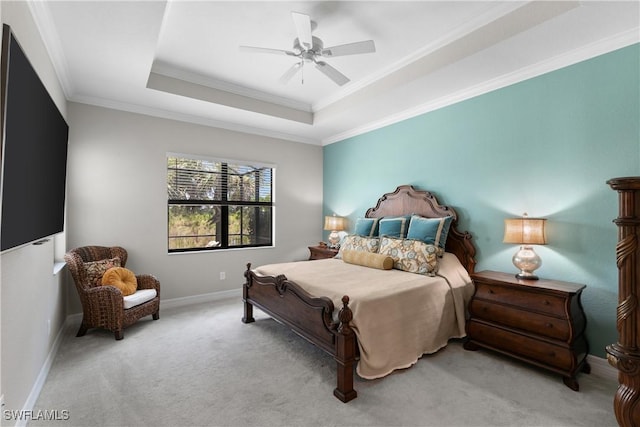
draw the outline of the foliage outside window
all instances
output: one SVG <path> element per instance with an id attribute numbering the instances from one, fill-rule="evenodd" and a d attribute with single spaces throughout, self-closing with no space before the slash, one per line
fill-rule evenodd
<path id="1" fill-rule="evenodd" d="M 167 157 L 168 225 L 168 252 L 178 252 L 268 246 L 273 245 L 273 182 L 274 168 L 260 164 L 200 157 L 169 153 Z"/>

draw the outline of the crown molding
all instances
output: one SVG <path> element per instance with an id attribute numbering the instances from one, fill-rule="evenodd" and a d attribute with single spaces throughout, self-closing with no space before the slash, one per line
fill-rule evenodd
<path id="1" fill-rule="evenodd" d="M 637 27 L 591 44 L 505 74 L 495 78 L 386 117 L 357 126 L 345 131 L 321 138 L 312 138 L 193 115 L 178 113 L 168 110 L 95 97 L 78 96 L 70 75 L 67 61 L 58 36 L 47 2 L 27 0 L 29 9 L 67 100 L 75 102 L 197 124 L 272 138 L 316 145 L 327 145 L 377 129 L 523 81 L 640 42 L 640 28 Z M 331 99 L 326 98 L 312 105 L 218 80 L 179 70 L 168 71 L 166 64 L 153 64 L 164 74 L 170 73 L 176 78 L 219 89 L 227 92 L 310 113 L 316 112 L 357 91 L 366 90 L 367 86 L 401 69 L 464 35 L 532 2 L 523 2 L 502 4 L 475 19 L 460 26 L 446 36 L 425 47 L 419 52 L 404 58 L 382 72 L 356 84 L 350 85 Z"/>
<path id="2" fill-rule="evenodd" d="M 331 96 L 320 100 L 312 105 L 312 110 L 316 112 L 356 92 L 366 88 L 368 86 L 408 66 L 418 60 L 429 55 L 459 39 L 524 6 L 527 2 L 518 2 L 514 1 L 497 5 L 488 11 L 460 25 L 442 37 L 433 41 L 419 50 L 412 53 L 383 69 L 347 86 L 347 87 Z"/>
<path id="3" fill-rule="evenodd" d="M 364 125 L 322 139 L 322 145 L 327 145 L 347 139 L 418 116 L 495 90 L 582 62 L 596 57 L 640 42 L 640 26 L 610 37 L 520 69 L 440 98 L 386 117 L 380 120 L 370 122 Z"/>
<path id="4" fill-rule="evenodd" d="M 172 111 L 144 106 L 138 104 L 126 103 L 109 99 L 93 97 L 79 96 L 75 96 L 68 101 L 84 104 L 150 116 L 200 125 L 271 138 L 296 142 L 314 145 L 320 145 L 320 141 L 316 139 L 303 137 L 296 135 L 264 129 L 226 121 L 210 119 L 188 114 L 177 113 Z"/>
<path id="5" fill-rule="evenodd" d="M 71 80 L 66 58 L 56 30 L 54 26 L 49 7 L 45 1 L 36 1 L 28 0 L 27 4 L 47 52 L 66 98 L 69 99 L 73 94 L 75 89 Z"/>
<path id="6" fill-rule="evenodd" d="M 261 91 L 229 82 L 209 77 L 204 76 L 200 74 L 174 67 L 160 61 L 154 61 L 151 72 L 187 82 L 227 92 L 232 94 L 255 99 L 269 103 L 305 112 L 312 113 L 312 106 L 303 102 Z"/>
<path id="7" fill-rule="evenodd" d="M 241 110 L 253 112 L 310 125 L 312 125 L 314 120 L 313 113 L 260 100 L 253 97 L 241 95 L 176 78 L 157 73 L 152 71 L 149 75 L 146 87 L 150 89 L 225 106 Z"/>

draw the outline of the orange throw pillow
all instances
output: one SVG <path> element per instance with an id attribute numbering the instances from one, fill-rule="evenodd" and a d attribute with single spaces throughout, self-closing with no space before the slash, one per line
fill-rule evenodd
<path id="1" fill-rule="evenodd" d="M 137 280 L 135 274 L 131 271 L 123 267 L 112 267 L 105 272 L 102 278 L 102 285 L 104 286 L 108 285 L 116 287 L 121 290 L 123 296 L 127 296 L 136 292 L 137 288 Z"/>

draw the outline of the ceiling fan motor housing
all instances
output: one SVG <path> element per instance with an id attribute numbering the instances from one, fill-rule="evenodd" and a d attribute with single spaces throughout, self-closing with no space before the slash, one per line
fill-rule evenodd
<path id="1" fill-rule="evenodd" d="M 299 50 L 301 58 L 308 62 L 313 61 L 314 57 L 320 55 L 322 51 L 323 47 L 323 43 L 321 39 L 312 35 L 312 45 L 311 49 L 307 49 L 300 43 L 298 38 L 294 38 L 293 48 Z"/>

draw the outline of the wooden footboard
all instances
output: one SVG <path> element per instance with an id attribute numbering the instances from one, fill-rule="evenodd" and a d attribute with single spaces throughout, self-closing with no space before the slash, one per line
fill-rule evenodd
<path id="1" fill-rule="evenodd" d="M 256 275 L 251 269 L 251 264 L 248 262 L 245 274 L 246 281 L 243 288 L 244 315 L 242 322 L 247 323 L 254 322 L 253 306 L 257 307 L 275 319 L 288 326 L 295 332 L 320 348 L 333 356 L 337 364 L 337 386 L 333 394 L 344 403 L 358 397 L 353 387 L 353 370 L 356 357 L 356 337 L 350 325 L 353 315 L 348 305 L 349 297 L 345 295 L 342 299 L 343 306 L 338 314 L 338 322 L 333 321 L 334 304 L 328 297 L 313 297 L 296 284 L 282 275 L 276 277 Z"/>

